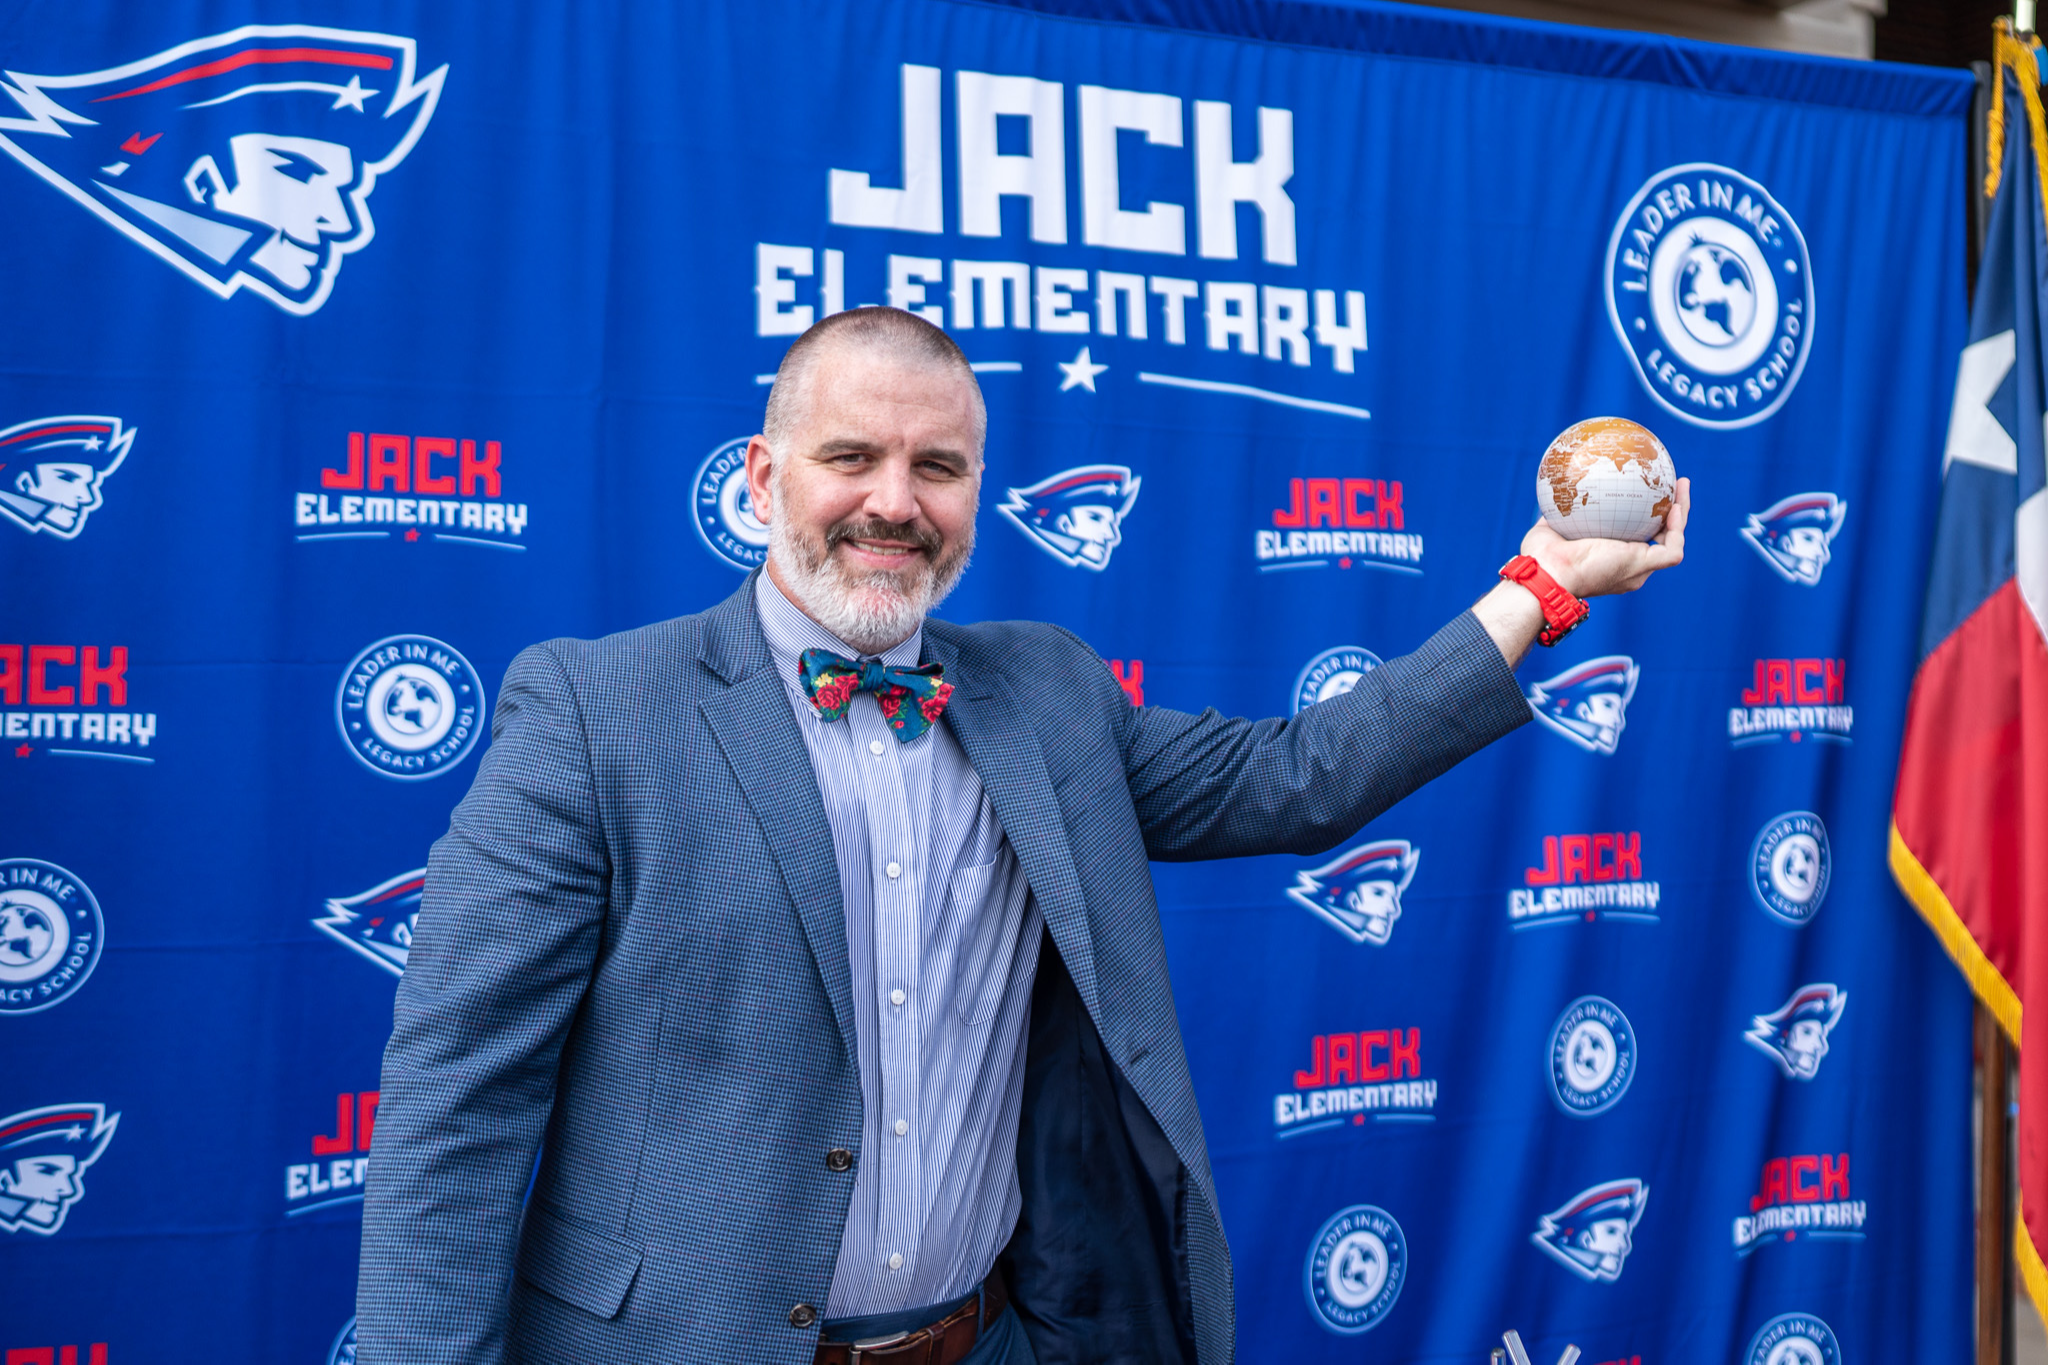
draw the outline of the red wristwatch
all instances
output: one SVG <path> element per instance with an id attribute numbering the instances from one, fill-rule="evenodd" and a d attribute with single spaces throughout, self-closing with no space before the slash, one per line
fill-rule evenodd
<path id="1" fill-rule="evenodd" d="M 1532 556 L 1518 555 L 1501 568 L 1499 575 L 1503 580 L 1524 586 L 1538 599 L 1546 623 L 1537 637 L 1540 644 L 1553 647 L 1586 619 L 1590 612 L 1588 603 L 1572 594 L 1556 582 Z"/>

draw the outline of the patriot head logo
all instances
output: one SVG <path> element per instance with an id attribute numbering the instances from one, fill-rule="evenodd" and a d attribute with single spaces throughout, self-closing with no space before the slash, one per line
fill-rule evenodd
<path id="1" fill-rule="evenodd" d="M 409 961 L 409 952 L 422 899 L 425 874 L 424 868 L 409 871 L 354 896 L 327 899 L 325 915 L 312 921 L 314 927 L 397 977 L 402 975 Z"/>
<path id="2" fill-rule="evenodd" d="M 357 1320 L 353 1315 L 343 1326 L 331 1346 L 326 1365 L 353 1365 L 357 1357 Z"/>
<path id="3" fill-rule="evenodd" d="M 81 1176 L 99 1159 L 116 1130 L 120 1115 L 107 1113 L 102 1103 L 74 1103 L 46 1106 L 0 1118 L 0 1231 L 52 1235 L 61 1228 L 70 1209 L 85 1195 Z"/>
<path id="4" fill-rule="evenodd" d="M 1807 492 L 1786 497 L 1760 513 L 1751 514 L 1741 534 L 1785 581 L 1806 586 L 1816 586 L 1831 556 L 1831 544 L 1841 528 L 1849 504 L 1830 492 Z"/>
<path id="5" fill-rule="evenodd" d="M 102 505 L 101 485 L 124 461 L 136 434 L 117 417 L 72 415 L 35 419 L 0 431 L 0 513 L 31 533 L 47 532 L 62 540 L 74 539 L 84 528 L 88 515 Z"/>
<path id="6" fill-rule="evenodd" d="M 1632 1178 L 1602 1183 L 1582 1191 L 1558 1209 L 1541 1216 L 1531 1242 L 1570 1271 L 1586 1281 L 1611 1283 L 1619 1278 L 1632 1248 L 1632 1232 L 1647 1204 L 1648 1188 L 1641 1180 Z"/>
<path id="7" fill-rule="evenodd" d="M 10 96 L 21 116 L 0 116 L 0 145 L 31 171 L 223 299 L 246 287 L 295 316 L 312 314 L 325 302 L 343 257 L 368 245 L 375 234 L 368 202 L 380 176 L 404 161 L 433 115 L 448 67 L 419 76 L 412 38 L 303 25 L 248 25 L 104 70 L 56 77 L 0 72 L 0 95 Z"/>
<path id="8" fill-rule="evenodd" d="M 1744 1040 L 1773 1058 L 1787 1078 L 1812 1081 L 1829 1049 L 1829 1038 L 1846 1008 L 1847 993 L 1828 982 L 1799 987 L 1780 1009 L 1768 1014 L 1754 1016 Z"/>
<path id="9" fill-rule="evenodd" d="M 1628 656 L 1615 655 L 1592 659 L 1544 681 L 1533 684 L 1527 698 L 1537 720 L 1585 750 L 1604 755 L 1615 754 L 1625 722 L 1625 710 L 1636 689 L 1640 667 Z"/>
<path id="10" fill-rule="evenodd" d="M 1007 501 L 996 508 L 1043 550 L 1067 566 L 1102 571 L 1121 540 L 1121 524 L 1138 497 L 1141 479 L 1121 465 L 1093 465 L 1067 470 L 1029 487 L 1007 489 Z"/>
<path id="11" fill-rule="evenodd" d="M 1297 872 L 1297 885 L 1288 889 L 1288 895 L 1357 943 L 1387 944 L 1401 911 L 1401 894 L 1413 878 L 1420 853 L 1406 840 L 1385 840 L 1358 847 L 1315 869 Z"/>

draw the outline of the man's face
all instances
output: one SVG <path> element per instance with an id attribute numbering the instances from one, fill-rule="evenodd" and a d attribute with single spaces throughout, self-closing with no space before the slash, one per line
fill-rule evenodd
<path id="1" fill-rule="evenodd" d="M 971 380 L 949 369 L 838 343 L 819 356 L 786 450 L 773 450 L 757 435 L 747 449 L 748 484 L 755 512 L 772 530 L 769 572 L 779 587 L 840 638 L 870 653 L 905 639 L 956 576 L 972 547 L 980 475 Z"/>
<path id="2" fill-rule="evenodd" d="M 75 1177 L 77 1165 L 75 1156 L 57 1154 L 22 1158 L 16 1161 L 10 1171 L 0 1171 L 0 1184 L 7 1194 L 19 1199 L 25 1199 L 46 1207 L 30 1209 L 27 1215 L 31 1221 L 53 1222 L 57 1211 L 66 1202 L 76 1197 L 79 1193 Z"/>

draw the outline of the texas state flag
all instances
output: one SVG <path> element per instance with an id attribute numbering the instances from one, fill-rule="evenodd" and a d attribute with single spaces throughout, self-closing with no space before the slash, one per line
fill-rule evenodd
<path id="1" fill-rule="evenodd" d="M 2019 1049 L 2021 1064 L 2018 1164 L 2021 1200 L 2016 1256 L 2034 1302 L 2048 1313 L 2048 1277 L 2038 1249 L 2048 1247 L 2048 497 L 2044 445 L 2048 379 L 2042 327 L 2045 253 L 2043 118 L 2035 48 L 2000 35 L 2000 92 L 1992 123 L 2004 126 L 2001 162 L 1986 179 L 1995 196 L 1943 461 L 1943 485 L 1921 637 L 1921 658 L 1909 704 L 1894 806 L 1890 859 L 1895 875 Z"/>

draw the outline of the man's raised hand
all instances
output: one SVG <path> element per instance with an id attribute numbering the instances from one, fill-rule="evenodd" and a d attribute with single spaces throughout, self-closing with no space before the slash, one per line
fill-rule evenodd
<path id="1" fill-rule="evenodd" d="M 1674 504 L 1666 515 L 1664 528 L 1652 542 L 1641 543 L 1599 538 L 1565 540 L 1539 518 L 1522 540 L 1521 553 L 1535 558 L 1545 571 L 1563 588 L 1582 598 L 1623 593 L 1640 588 L 1655 571 L 1677 565 L 1683 560 L 1684 532 L 1690 505 L 1690 480 L 1678 478 Z"/>

